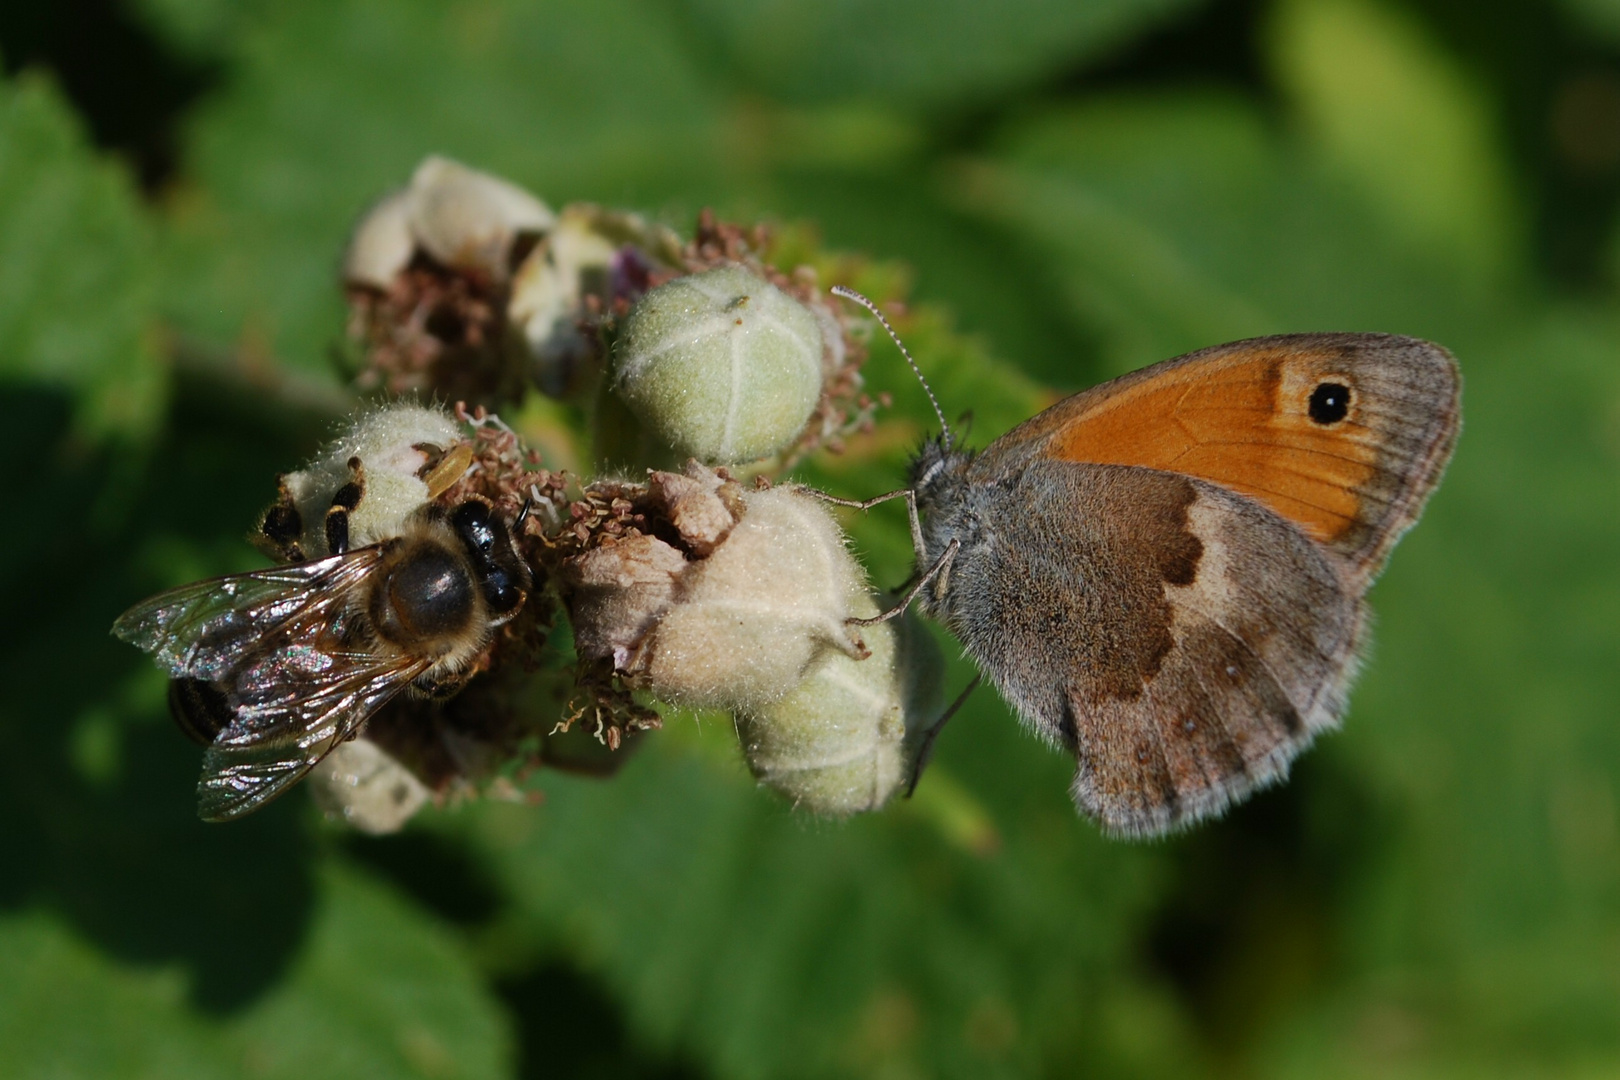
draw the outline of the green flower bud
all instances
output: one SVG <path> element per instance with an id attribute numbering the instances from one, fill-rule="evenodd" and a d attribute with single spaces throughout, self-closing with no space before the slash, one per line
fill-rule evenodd
<path id="1" fill-rule="evenodd" d="M 819 320 L 807 307 L 742 267 L 731 266 L 678 278 L 646 294 L 632 309 L 617 344 L 614 388 L 644 425 L 680 454 L 711 462 L 738 463 L 759 459 L 786 448 L 803 430 L 821 395 L 824 345 Z"/>
<path id="2" fill-rule="evenodd" d="M 938 720 L 938 690 L 942 665 L 936 644 L 919 623 L 909 615 L 865 628 L 865 639 L 872 655 L 861 661 L 839 653 L 825 653 L 795 690 L 781 700 L 736 714 L 737 731 L 751 772 L 762 782 L 811 812 L 839 816 L 878 809 L 914 781 L 929 730 Z M 877 605 L 867 598 L 857 609 L 861 618 L 878 614 Z"/>

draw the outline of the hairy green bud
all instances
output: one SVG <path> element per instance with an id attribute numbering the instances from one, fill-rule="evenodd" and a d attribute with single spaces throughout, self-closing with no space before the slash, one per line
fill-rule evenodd
<path id="1" fill-rule="evenodd" d="M 789 446 L 804 428 L 822 393 L 824 340 L 818 319 L 806 306 L 746 269 L 734 265 L 675 279 L 646 294 L 631 310 L 617 344 L 613 388 L 642 423 L 679 454 L 717 463 L 742 463 L 766 457 Z"/>

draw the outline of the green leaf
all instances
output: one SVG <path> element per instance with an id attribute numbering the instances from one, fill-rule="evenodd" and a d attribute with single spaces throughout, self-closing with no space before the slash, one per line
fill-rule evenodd
<path id="1" fill-rule="evenodd" d="M 1606 38 L 1611 42 L 1620 41 L 1620 0 L 1561 0 L 1561 6 L 1570 17 L 1586 28 Z"/>
<path id="2" fill-rule="evenodd" d="M 250 1075 L 271 1080 L 346 1080 L 358 1076 L 415 1080 L 493 1080 L 510 1074 L 511 1040 L 497 1004 L 445 931 L 385 889 L 337 866 L 327 872 L 322 895 L 300 955 L 275 989 L 238 1017 L 210 1018 L 189 1004 L 184 974 L 175 968 L 141 969 L 113 962 L 43 912 L 0 919 L 0 951 L 7 957 L 4 980 L 0 980 L 0 1052 L 8 1076 L 64 1078 L 206 1078 Z M 251 936 L 255 927 L 244 923 L 239 932 Z M 71 1017 L 61 1011 L 71 1001 Z"/>
<path id="3" fill-rule="evenodd" d="M 894 0 L 809 4 L 778 0 L 687 0 L 686 6 L 706 37 L 717 38 L 731 64 L 754 84 L 772 94 L 791 101 L 872 100 L 938 107 L 1016 91 L 1101 57 L 1196 4 L 1196 0 L 1093 0 L 1087 3 L 1035 0 L 985 4 L 964 0 Z"/>
<path id="4" fill-rule="evenodd" d="M 1465 326 L 1489 305 L 1456 289 L 1436 289 L 1435 282 L 1455 277 L 1455 264 L 1402 244 L 1367 204 L 1322 175 L 1308 160 L 1279 146 L 1252 109 L 1235 99 L 1203 94 L 1196 97 L 1142 95 L 1050 111 L 1011 128 L 999 153 L 964 164 L 953 177 L 955 202 L 1005 226 L 1050 261 L 1071 309 L 1067 317 L 1088 323 L 1100 337 L 1106 371 L 1116 374 L 1214 342 L 1283 331 L 1376 328 L 1444 339 L 1451 328 Z"/>
<path id="5" fill-rule="evenodd" d="M 130 6 L 150 29 L 156 32 L 166 44 L 193 58 L 217 60 L 221 54 L 234 54 L 242 32 L 251 20 L 259 16 L 266 5 L 252 0 L 131 0 Z"/>
<path id="6" fill-rule="evenodd" d="M 345 314 L 336 269 L 348 230 L 368 204 L 406 181 L 422 157 L 441 152 L 526 185 L 553 205 L 579 197 L 621 205 L 664 196 L 678 177 L 711 176 L 718 149 L 711 94 L 696 68 L 676 45 L 659 10 L 625 0 L 587 5 L 530 5 L 513 2 L 392 4 L 374 0 L 283 4 L 254 17 L 241 32 L 240 59 L 226 90 L 202 107 L 190 126 L 185 168 L 193 186 L 176 200 L 167 300 L 184 329 L 310 370 L 329 370 L 330 348 L 341 336 Z"/>
<path id="7" fill-rule="evenodd" d="M 229 1028 L 241 1061 L 259 1075 L 301 1080 L 356 1077 L 476 1080 L 509 1076 L 512 1046 L 500 1007 L 451 936 L 388 889 L 333 864 L 325 876 L 322 900 L 301 953 L 283 981 Z"/>
<path id="8" fill-rule="evenodd" d="M 126 172 L 110 162 L 96 159 L 76 119 L 49 81 L 35 74 L 0 82 L 0 379 L 65 388 L 75 397 L 74 427 L 82 436 L 139 438 L 150 434 L 160 415 L 166 390 L 165 369 L 158 356 L 150 259 L 153 235 Z"/>
<path id="9" fill-rule="evenodd" d="M 198 1080 L 236 1076 L 220 1035 L 185 1007 L 185 981 L 175 970 L 132 970 L 113 963 L 46 913 L 34 912 L 0 918 L 0 955 L 5 955 L 4 978 L 0 978 L 0 1056 L 10 1077 L 32 1078 L 118 1077 L 124 1080 Z M 71 1002 L 73 1019 L 63 1017 L 64 1006 Z"/>
<path id="10" fill-rule="evenodd" d="M 1472 277 L 1500 275 L 1523 241 L 1502 152 L 1502 140 L 1481 85 L 1424 33 L 1414 17 L 1378 0 L 1289 0 L 1273 9 L 1271 61 L 1297 112 L 1306 135 L 1332 167 L 1358 189 L 1397 232 L 1448 257 Z"/>
<path id="11" fill-rule="evenodd" d="M 897 1071 L 946 1076 L 1021 1075 L 1049 1060 L 1059 1072 L 1085 1065 L 1105 1073 L 1134 1052 L 1110 996 L 1151 1000 L 1155 993 L 1132 974 L 1124 934 L 1155 893 L 1156 852 L 1110 844 L 1076 823 L 1064 789 L 1068 766 L 1009 725 L 987 694 L 950 729 L 938 763 L 978 799 L 1001 841 L 993 852 L 957 847 L 962 834 L 912 805 L 844 824 L 808 822 L 746 778 L 729 725 L 714 725 L 697 737 L 688 719 L 677 719 L 609 784 L 548 776 L 540 807 L 480 809 L 467 826 L 516 902 L 515 925 L 544 951 L 561 950 L 621 996 L 636 1031 L 661 1049 L 697 1058 L 723 1077 L 848 1075 Z M 1185 1047 L 1172 1015 L 1161 1009 L 1151 1059 L 1160 1068 L 1175 1064 Z"/>

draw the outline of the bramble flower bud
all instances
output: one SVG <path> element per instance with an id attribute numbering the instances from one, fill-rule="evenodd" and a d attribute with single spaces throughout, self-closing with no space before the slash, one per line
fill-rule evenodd
<path id="1" fill-rule="evenodd" d="M 735 708 L 758 707 L 782 697 L 799 685 L 810 665 L 830 649 L 854 657 L 865 655 L 864 644 L 848 623 L 852 602 L 864 592 L 864 576 L 846 547 L 843 535 L 823 504 L 795 488 L 781 488 L 743 493 L 745 512 L 711 555 L 691 564 L 681 577 L 674 596 L 628 668 L 657 697 L 691 707 Z"/>
<path id="2" fill-rule="evenodd" d="M 653 536 L 636 535 L 584 552 L 569 564 L 570 582 L 574 590 L 572 607 L 576 652 L 584 659 L 612 658 L 616 670 L 627 667 L 632 649 L 645 638 L 653 623 L 671 602 L 678 577 L 686 569 L 686 559 L 679 551 Z"/>
<path id="3" fill-rule="evenodd" d="M 543 393 L 559 398 L 571 391 L 597 354 L 596 338 L 581 331 L 586 296 L 611 297 L 612 287 L 609 278 L 619 250 L 597 227 L 601 212 L 593 207 L 565 206 L 553 229 L 529 254 L 515 273 L 506 312 L 514 344 L 526 351 L 530 375 Z"/>
<path id="4" fill-rule="evenodd" d="M 410 226 L 411 193 L 407 188 L 391 193 L 380 200 L 368 211 L 356 227 L 344 256 L 343 277 L 347 283 L 385 291 L 392 286 L 397 275 L 408 266 L 416 247 L 416 241 Z"/>
<path id="5" fill-rule="evenodd" d="M 647 293 L 632 309 L 616 345 L 614 388 L 646 427 L 679 453 L 712 462 L 739 463 L 766 457 L 789 446 L 803 430 L 822 394 L 824 345 L 817 315 L 781 290 L 740 266 L 730 266 L 677 278 Z"/>
<path id="6" fill-rule="evenodd" d="M 397 833 L 430 799 L 427 787 L 396 759 L 367 738 L 357 738 L 337 745 L 310 773 L 308 783 L 314 801 L 328 817 L 343 821 L 359 831 L 374 835 Z"/>
<path id="7" fill-rule="evenodd" d="M 419 165 L 409 186 L 408 221 L 414 240 L 426 253 L 444 266 L 482 272 L 497 280 L 507 278 L 513 267 L 514 246 L 522 235 L 539 237 L 555 224 L 555 215 L 542 201 L 510 182 L 442 157 L 430 156 Z"/>
<path id="8" fill-rule="evenodd" d="M 662 700 L 691 707 L 733 709 L 763 705 L 791 693 L 818 658 L 831 649 L 856 657 L 865 655 L 865 644 L 846 622 L 865 595 L 865 578 L 823 502 L 795 486 L 748 491 L 724 475 L 692 462 L 685 474 L 653 472 L 646 486 L 603 481 L 589 490 L 598 508 L 613 506 L 612 531 L 584 550 L 567 556 L 557 571 L 582 661 L 612 660 L 614 672 Z"/>
<path id="9" fill-rule="evenodd" d="M 907 789 L 915 778 L 929 729 L 937 720 L 941 658 L 931 636 L 909 615 L 864 629 L 871 655 L 862 661 L 834 651 L 824 655 L 795 690 L 780 700 L 736 714 L 737 731 L 751 772 L 762 782 L 811 812 L 839 816 L 878 809 L 896 793 Z M 856 610 L 859 618 L 877 615 L 877 605 L 865 597 Z"/>
<path id="10" fill-rule="evenodd" d="M 282 476 L 282 500 L 277 509 L 290 508 L 298 525 L 300 551 L 309 558 L 328 554 L 324 528 L 325 518 L 336 494 L 351 483 L 359 487 L 358 499 L 348 513 L 347 531 L 350 547 L 364 546 L 398 534 L 406 518 L 434 497 L 424 474 L 435 458 L 465 442 L 456 420 L 442 410 L 407 402 L 397 402 L 359 416 L 342 436 L 304 469 Z"/>

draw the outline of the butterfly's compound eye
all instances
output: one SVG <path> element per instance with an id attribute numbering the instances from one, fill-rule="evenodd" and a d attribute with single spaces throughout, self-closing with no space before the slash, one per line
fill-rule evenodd
<path id="1" fill-rule="evenodd" d="M 737 729 L 750 770 L 760 781 L 806 810 L 835 817 L 875 810 L 914 782 L 932 725 L 938 720 L 941 659 L 932 639 L 914 618 L 908 616 L 864 628 L 870 655 L 861 661 L 841 653 L 826 653 L 793 691 L 779 700 L 736 713 Z M 861 618 L 878 614 L 878 604 L 867 598 L 857 607 Z"/>
<path id="2" fill-rule="evenodd" d="M 718 464 L 755 461 L 785 449 L 799 437 L 821 397 L 824 366 L 824 336 L 816 313 L 786 293 L 743 267 L 730 266 L 677 278 L 645 294 L 631 311 L 615 347 L 613 389 L 650 433 L 679 455 Z"/>

